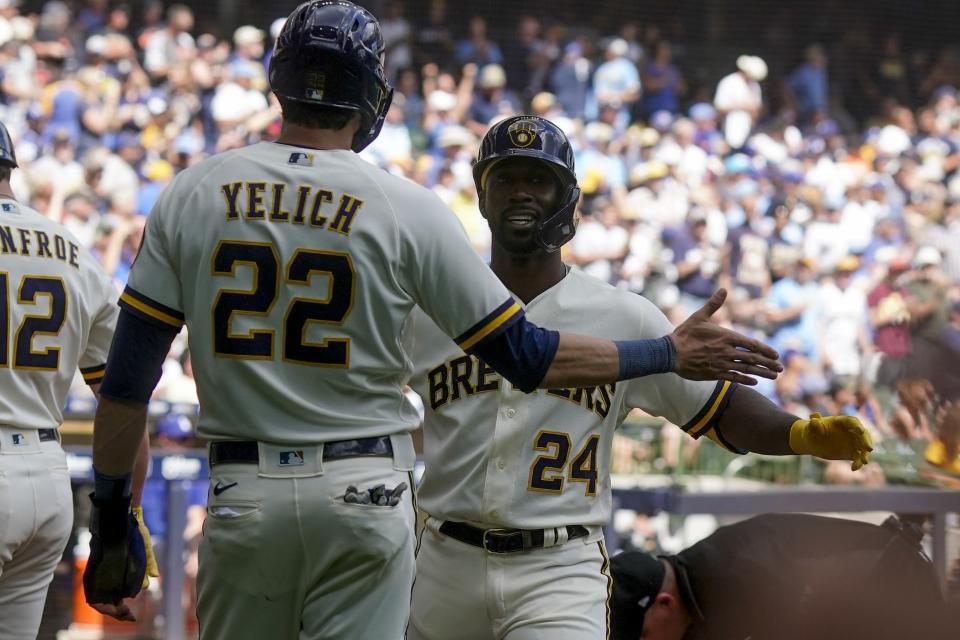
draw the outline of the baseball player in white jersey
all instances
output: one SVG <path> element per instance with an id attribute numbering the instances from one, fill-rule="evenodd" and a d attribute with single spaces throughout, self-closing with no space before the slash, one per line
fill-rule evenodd
<path id="1" fill-rule="evenodd" d="M 870 439 L 855 418 L 836 417 L 818 420 L 817 426 L 781 411 L 754 391 L 730 381 L 690 381 L 670 373 L 584 388 L 555 388 L 522 394 L 475 355 L 464 353 L 423 314 L 416 311 L 404 338 L 416 366 L 410 386 L 422 396 L 425 405 L 424 436 L 425 473 L 418 492 L 418 503 L 428 516 L 418 544 L 417 569 L 408 637 L 413 640 L 600 639 L 608 636 L 610 573 L 600 531 L 611 511 L 610 463 L 613 433 L 633 407 L 667 419 L 695 438 L 705 435 L 731 450 L 783 454 L 802 452 L 865 463 Z M 493 239 L 492 267 L 522 305 L 528 318 L 539 325 L 629 340 L 662 336 L 675 330 L 663 314 L 644 297 L 612 287 L 562 263 L 553 226 L 572 224 L 573 209 L 563 209 L 575 180 L 572 149 L 561 130 L 546 119 L 520 115 L 499 122 L 484 136 L 474 174 Z M 718 309 L 723 298 L 716 296 L 691 319 L 698 323 Z"/>
<path id="2" fill-rule="evenodd" d="M 117 315 L 116 292 L 111 282 L 86 249 L 66 229 L 15 200 L 9 182 L 12 169 L 17 166 L 10 136 L 0 123 L 0 637 L 4 640 L 36 639 L 49 583 L 66 545 L 73 524 L 73 501 L 66 461 L 57 430 L 63 419 L 62 408 L 78 367 L 85 381 L 96 390 L 103 376 L 107 354 Z"/>
<path id="3" fill-rule="evenodd" d="M 410 475 L 415 458 L 409 433 L 420 421 L 402 393 L 412 366 L 399 337 L 412 309 L 417 305 L 468 353 L 476 353 L 519 388 L 607 383 L 656 371 L 688 370 L 709 378 L 738 367 L 740 358 L 692 351 L 666 337 L 620 343 L 542 329 L 525 320 L 520 306 L 474 252 L 454 216 L 426 189 L 376 169 L 355 155 L 377 136 L 392 96 L 382 68 L 383 41 L 375 17 L 345 0 L 314 0 L 300 6 L 287 18 L 271 59 L 270 82 L 284 112 L 280 139 L 213 157 L 181 173 L 163 193 L 148 220 L 144 240 L 124 294 L 95 422 L 94 467 L 97 484 L 91 548 L 100 555 L 86 567 L 87 599 L 109 615 L 125 616 L 139 566 L 135 534 L 126 515 L 131 460 L 144 426 L 146 401 L 159 375 L 164 353 L 182 324 L 187 324 L 201 410 L 197 434 L 210 440 L 210 497 L 200 553 L 198 613 L 201 638 L 393 639 L 404 636 L 414 567 L 414 513 Z M 736 341 L 751 350 L 751 370 L 774 378 L 780 366 L 769 348 L 706 323 L 700 329 L 719 340 Z"/>

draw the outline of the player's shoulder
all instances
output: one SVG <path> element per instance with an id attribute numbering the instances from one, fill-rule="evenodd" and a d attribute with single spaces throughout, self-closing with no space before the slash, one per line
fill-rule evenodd
<path id="1" fill-rule="evenodd" d="M 594 326 L 605 334 L 614 335 L 619 339 L 641 339 L 660 336 L 671 331 L 672 326 L 661 310 L 652 302 L 644 296 L 625 289 L 615 287 L 576 268 L 572 268 L 565 281 L 558 295 L 558 304 L 561 309 L 588 311 L 595 320 Z"/>
<path id="2" fill-rule="evenodd" d="M 589 274 L 573 266 L 568 275 L 569 280 L 566 290 L 572 295 L 576 295 L 594 302 L 611 306 L 626 314 L 643 317 L 654 316 L 659 317 L 663 315 L 659 308 L 652 302 L 642 295 L 626 289 L 616 287 Z"/>
<path id="3" fill-rule="evenodd" d="M 356 154 L 352 154 L 351 159 L 353 164 L 382 194 L 398 217 L 410 215 L 416 216 L 426 213 L 447 210 L 442 200 L 431 190 L 406 177 L 392 174 L 366 161 Z"/>

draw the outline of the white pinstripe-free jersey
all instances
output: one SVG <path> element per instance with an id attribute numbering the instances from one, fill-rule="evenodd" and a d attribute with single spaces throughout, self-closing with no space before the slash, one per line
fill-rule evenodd
<path id="1" fill-rule="evenodd" d="M 62 410 L 71 383 L 78 367 L 87 383 L 98 383 L 102 378 L 118 312 L 116 304 L 117 293 L 110 279 L 91 255 L 69 231 L 29 207 L 8 199 L 0 199 L 0 424 L 28 429 L 57 428 L 63 420 Z"/>
<path id="2" fill-rule="evenodd" d="M 411 386 L 425 400 L 424 443 L 426 468 L 418 493 L 419 504 L 427 513 L 439 519 L 470 522 L 483 527 L 541 528 L 578 524 L 605 524 L 610 517 L 611 501 L 609 473 L 613 433 L 633 407 L 664 417 L 697 438 L 711 429 L 728 395 L 729 383 L 687 381 L 674 374 L 654 375 L 595 388 L 540 390 L 528 395 L 516 390 L 480 360 L 462 353 L 426 316 L 416 313 L 405 337 L 416 364 Z M 614 339 L 643 339 L 660 337 L 674 331 L 666 317 L 644 297 L 612 287 L 575 269 L 524 307 L 529 320 L 543 327 Z"/>
<path id="3" fill-rule="evenodd" d="M 416 428 L 418 417 L 401 392 L 412 368 L 398 336 L 414 305 L 420 306 L 466 349 L 494 333 L 522 310 L 472 249 L 454 215 L 428 190 L 375 168 L 347 150 L 326 151 L 266 142 L 217 155 L 181 173 L 160 197 L 148 220 L 144 241 L 120 304 L 145 318 L 179 328 L 185 320 L 201 408 L 198 434 L 206 438 L 306 443 L 379 435 Z"/>

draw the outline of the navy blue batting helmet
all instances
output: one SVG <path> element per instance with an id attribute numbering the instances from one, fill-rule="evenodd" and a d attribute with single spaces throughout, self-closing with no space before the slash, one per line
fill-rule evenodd
<path id="1" fill-rule="evenodd" d="M 300 5 L 289 15 L 277 39 L 269 67 L 269 79 L 272 90 L 279 96 L 290 101 L 349 109 L 361 113 L 361 126 L 353 140 L 352 149 L 359 152 L 377 137 L 392 99 L 393 91 L 386 78 L 383 66 L 384 44 L 379 23 L 375 17 L 365 9 L 345 0 L 311 0 Z"/>
<path id="2" fill-rule="evenodd" d="M 18 166 L 15 155 L 12 139 L 4 124 L 0 122 L 0 166 L 16 167 Z"/>
<path id="3" fill-rule="evenodd" d="M 492 126 L 481 142 L 478 159 L 473 168 L 474 181 L 481 198 L 488 171 L 499 160 L 514 157 L 528 157 L 546 161 L 560 179 L 561 189 L 560 207 L 556 212 L 540 221 L 536 236 L 537 242 L 548 252 L 556 251 L 573 237 L 576 229 L 573 218 L 580 192 L 574 170 L 574 154 L 568 139 L 558 126 L 546 119 L 530 115 L 518 115 L 506 119 Z"/>

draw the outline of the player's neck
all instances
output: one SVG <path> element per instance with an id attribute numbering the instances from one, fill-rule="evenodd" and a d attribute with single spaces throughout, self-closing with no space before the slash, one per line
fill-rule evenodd
<path id="1" fill-rule="evenodd" d="M 0 198 L 4 198 L 13 200 L 17 200 L 15 196 L 8 180 L 0 181 Z"/>
<path id="2" fill-rule="evenodd" d="M 559 253 L 547 254 L 541 254 L 533 256 L 515 256 L 498 249 L 495 244 L 492 253 L 491 268 L 509 290 L 518 296 L 524 303 L 528 303 L 542 293 L 561 281 L 566 274 L 568 269 L 561 259 Z"/>
<path id="3" fill-rule="evenodd" d="M 307 147 L 319 150 L 348 150 L 352 148 L 353 136 L 357 128 L 353 126 L 348 126 L 341 129 L 317 129 L 287 122 L 283 122 L 280 134 L 277 140 L 278 143 Z"/>

